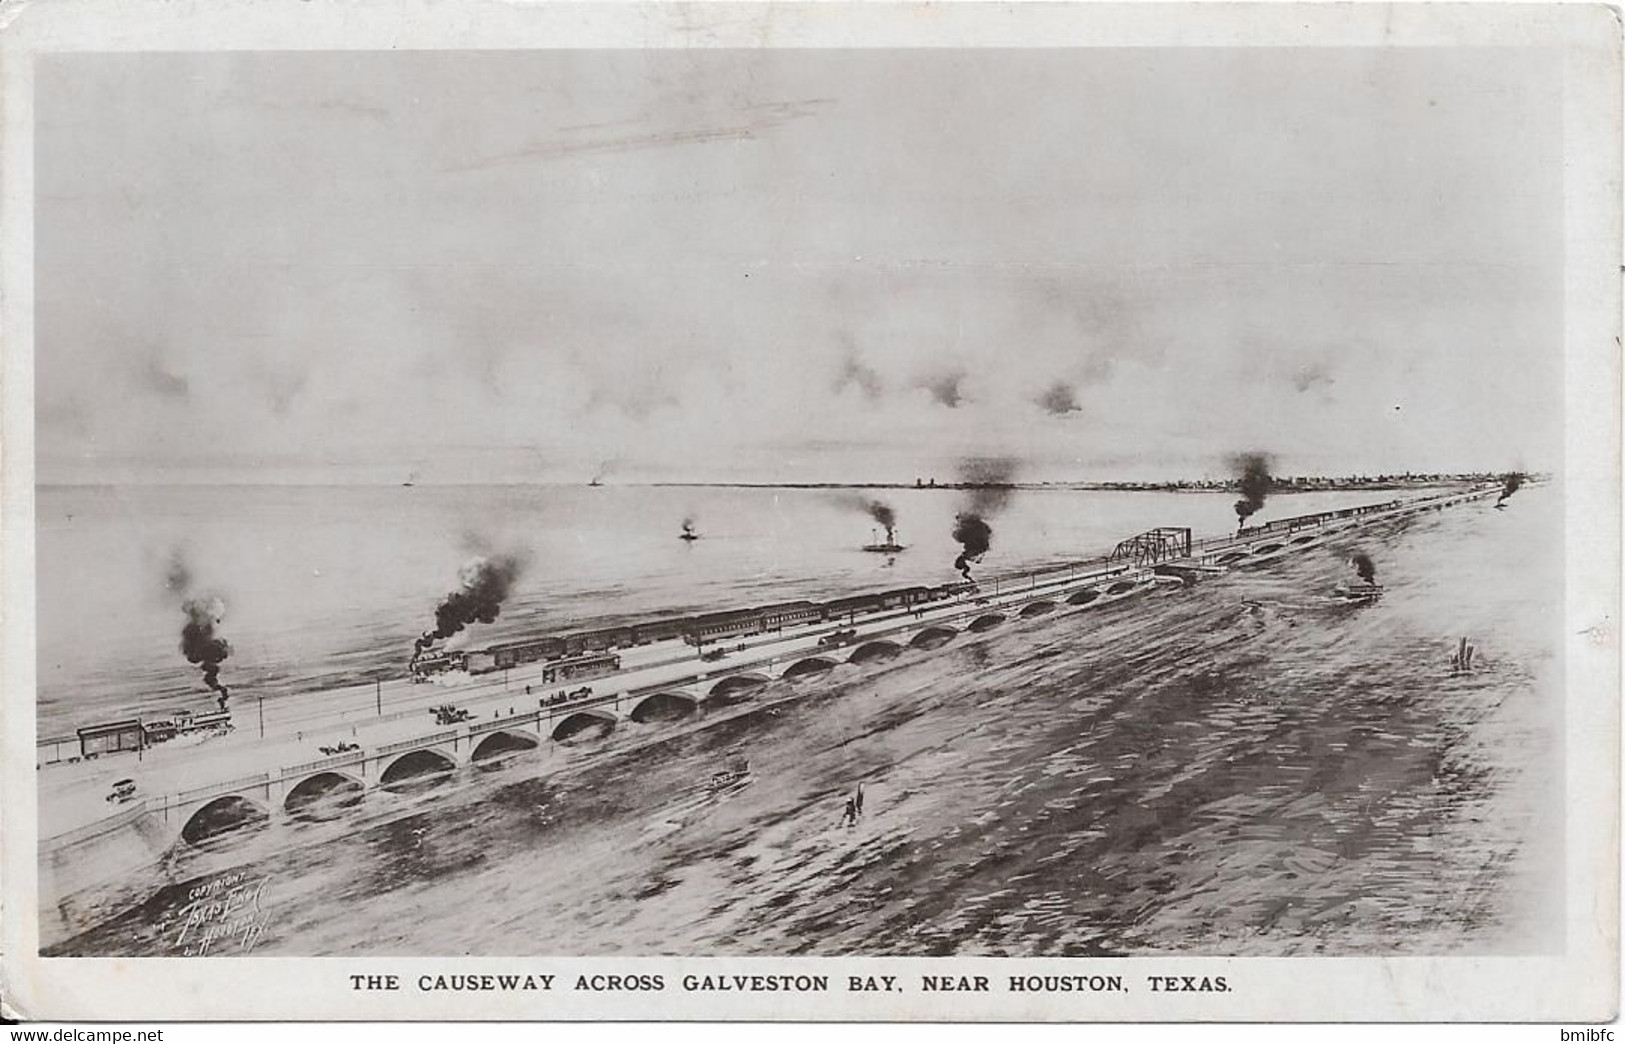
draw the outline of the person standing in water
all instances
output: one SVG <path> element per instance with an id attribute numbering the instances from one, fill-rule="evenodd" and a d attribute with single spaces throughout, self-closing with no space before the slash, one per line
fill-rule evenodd
<path id="1" fill-rule="evenodd" d="M 849 828 L 855 825 L 856 817 L 856 807 L 854 799 L 849 797 L 846 801 L 843 816 L 843 825 Z"/>

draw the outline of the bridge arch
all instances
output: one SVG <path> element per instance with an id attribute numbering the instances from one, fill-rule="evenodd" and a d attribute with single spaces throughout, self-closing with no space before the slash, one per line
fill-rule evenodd
<path id="1" fill-rule="evenodd" d="M 1105 589 L 1105 594 L 1113 596 L 1125 594 L 1134 589 L 1136 585 L 1132 581 L 1122 580 L 1112 584 Z"/>
<path id="2" fill-rule="evenodd" d="M 634 707 L 630 714 L 631 720 L 640 724 L 645 723 L 679 720 L 692 714 L 698 709 L 698 702 L 694 697 L 678 692 L 657 692 L 645 698 Z"/>
<path id="3" fill-rule="evenodd" d="M 508 760 L 514 756 L 534 750 L 540 745 L 536 737 L 520 731 L 497 730 L 490 733 L 481 739 L 471 752 L 471 760 L 482 767 L 493 767 Z"/>
<path id="4" fill-rule="evenodd" d="M 613 715 L 605 712 L 592 710 L 584 710 L 572 713 L 559 721 L 552 731 L 551 737 L 554 741 L 566 743 L 570 742 L 601 739 L 614 729 L 617 720 Z"/>
<path id="5" fill-rule="evenodd" d="M 782 678 L 786 680 L 802 679 L 826 673 L 838 665 L 836 660 L 819 656 L 813 656 L 798 661 L 790 665 L 782 674 Z"/>
<path id="6" fill-rule="evenodd" d="M 956 638 L 959 634 L 958 630 L 950 626 L 940 624 L 936 624 L 924 628 L 911 639 L 909 643 L 910 648 L 925 650 L 932 650 L 942 647 Z"/>
<path id="7" fill-rule="evenodd" d="M 1216 559 L 1217 563 L 1223 565 L 1229 565 L 1237 563 L 1249 557 L 1251 553 L 1249 550 L 1236 550 L 1223 554 Z"/>
<path id="8" fill-rule="evenodd" d="M 1097 600 L 1101 595 L 1101 591 L 1094 588 L 1085 588 L 1069 595 L 1066 600 L 1068 604 L 1078 606 L 1087 605 Z"/>
<path id="9" fill-rule="evenodd" d="M 1277 552 L 1283 549 L 1283 544 L 1273 542 L 1262 545 L 1255 549 L 1255 553 L 1260 554 L 1265 554 Z"/>
<path id="10" fill-rule="evenodd" d="M 718 681 L 710 690 L 709 695 L 711 699 L 722 701 L 746 697 L 758 689 L 768 684 L 769 678 L 764 675 L 748 673 L 732 675 Z"/>
<path id="11" fill-rule="evenodd" d="M 212 799 L 195 810 L 182 828 L 181 837 L 190 845 L 199 845 L 247 827 L 264 825 L 269 819 L 269 813 L 257 803 L 241 795 L 227 794 Z"/>
<path id="12" fill-rule="evenodd" d="M 322 820 L 333 818 L 361 802 L 365 789 L 364 783 L 349 773 L 325 770 L 306 777 L 290 788 L 283 802 L 284 811 L 301 818 Z"/>
<path id="13" fill-rule="evenodd" d="M 426 748 L 408 752 L 391 762 L 380 776 L 380 786 L 392 792 L 413 791 L 435 786 L 447 781 L 455 770 L 455 762 L 447 755 L 437 750 Z"/>
<path id="14" fill-rule="evenodd" d="M 1005 622 L 1007 618 L 1001 613 L 986 613 L 971 621 L 966 629 L 972 633 L 981 633 L 989 630 Z"/>
<path id="15" fill-rule="evenodd" d="M 868 642 L 858 646 L 849 656 L 847 662 L 856 665 L 887 661 L 902 653 L 902 647 L 895 642 L 881 639 Z"/>
<path id="16" fill-rule="evenodd" d="M 1027 604 L 1021 609 L 1020 614 L 1023 618 L 1030 618 L 1048 613 L 1057 608 L 1055 601 L 1041 599 Z"/>

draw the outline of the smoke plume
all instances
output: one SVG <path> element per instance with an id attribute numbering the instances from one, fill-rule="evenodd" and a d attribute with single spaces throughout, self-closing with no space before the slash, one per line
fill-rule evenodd
<path id="1" fill-rule="evenodd" d="M 1497 508 L 1520 489 L 1526 477 L 1520 472 L 1511 472 L 1503 476 L 1503 488 L 1496 502 Z"/>
<path id="2" fill-rule="evenodd" d="M 1271 462 L 1268 455 L 1253 453 L 1234 457 L 1232 463 L 1238 475 L 1238 486 L 1242 496 L 1234 505 L 1239 524 L 1245 525 L 1247 519 L 1262 508 L 1271 486 L 1270 470 Z"/>
<path id="3" fill-rule="evenodd" d="M 921 387 L 925 388 L 937 403 L 951 409 L 959 407 L 963 400 L 962 383 L 967 375 L 963 370 L 951 370 L 927 376 L 921 383 Z"/>
<path id="4" fill-rule="evenodd" d="M 1369 584 L 1375 584 L 1376 571 L 1374 563 L 1368 555 L 1362 552 L 1355 552 L 1350 559 L 1350 563 L 1356 570 L 1361 579 Z"/>
<path id="5" fill-rule="evenodd" d="M 225 602 L 218 596 L 193 596 L 193 574 L 179 550 L 172 554 L 166 573 L 165 586 L 169 591 L 181 597 L 181 608 L 185 618 L 181 633 L 180 650 L 189 662 L 200 667 L 205 684 L 216 693 L 219 710 L 226 710 L 230 689 L 218 680 L 221 664 L 230 654 L 230 645 L 216 630 L 222 625 L 225 612 Z"/>
<path id="6" fill-rule="evenodd" d="M 854 495 L 840 497 L 838 502 L 846 507 L 865 512 L 873 521 L 885 529 L 888 542 L 895 542 L 895 531 L 897 519 L 895 511 L 890 505 L 881 500 Z"/>
<path id="7" fill-rule="evenodd" d="M 878 399 L 884 390 L 884 384 L 878 372 L 863 362 L 857 355 L 855 349 L 847 355 L 833 383 L 833 389 L 838 394 L 852 386 L 857 387 L 868 400 Z"/>
<path id="8" fill-rule="evenodd" d="M 1040 407 L 1050 414 L 1060 416 L 1081 410 L 1075 388 L 1065 381 L 1057 380 L 1038 396 L 1035 400 Z"/>
<path id="9" fill-rule="evenodd" d="M 437 641 L 452 637 L 471 624 L 495 622 L 513 585 L 523 570 L 524 562 L 519 556 L 507 554 L 476 557 L 464 565 L 459 572 L 459 588 L 445 596 L 435 610 L 435 627 L 418 638 L 414 644 L 413 661 Z"/>
<path id="10" fill-rule="evenodd" d="M 961 553 L 955 558 L 954 567 L 970 582 L 975 583 L 970 565 L 978 560 L 991 548 L 992 528 L 988 520 L 1003 510 L 1013 492 L 1012 483 L 1017 469 L 1016 462 L 1009 458 L 975 458 L 963 462 L 960 469 L 967 496 L 965 507 L 956 514 L 953 537 L 961 546 Z"/>
<path id="11" fill-rule="evenodd" d="M 183 627 L 180 647 L 188 661 L 201 667 L 204 683 L 217 693 L 217 702 L 220 710 L 225 710 L 230 693 L 228 688 L 218 680 L 221 664 L 230 654 L 230 644 L 215 631 L 222 624 L 225 610 L 224 602 L 216 597 L 204 599 L 188 599 L 182 606 L 187 621 Z"/>

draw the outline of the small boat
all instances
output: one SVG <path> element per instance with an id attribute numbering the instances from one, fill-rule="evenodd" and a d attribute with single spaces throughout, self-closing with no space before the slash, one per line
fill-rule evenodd
<path id="1" fill-rule="evenodd" d="M 679 538 L 686 542 L 691 542 L 700 539 L 699 534 L 695 531 L 694 524 L 690 521 L 684 521 Z"/>
<path id="2" fill-rule="evenodd" d="M 748 760 L 741 752 L 733 752 L 728 755 L 724 768 L 713 773 L 707 788 L 712 792 L 736 788 L 748 782 L 751 774 Z"/>
<path id="3" fill-rule="evenodd" d="M 1357 603 L 1365 603 L 1374 601 L 1381 597 L 1383 590 L 1380 584 L 1370 583 L 1361 583 L 1357 584 L 1339 583 L 1334 590 L 1334 596 L 1348 602 Z"/>

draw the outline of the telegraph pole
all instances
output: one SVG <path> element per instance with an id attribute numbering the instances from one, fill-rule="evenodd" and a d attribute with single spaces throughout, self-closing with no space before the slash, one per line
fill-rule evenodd
<path id="1" fill-rule="evenodd" d="M 263 695 L 257 695 L 257 703 L 259 726 L 259 737 L 264 738 Z"/>
<path id="2" fill-rule="evenodd" d="M 375 703 L 377 716 L 381 717 L 381 679 L 375 679 Z"/>

